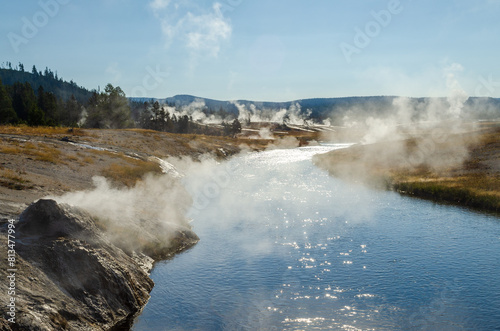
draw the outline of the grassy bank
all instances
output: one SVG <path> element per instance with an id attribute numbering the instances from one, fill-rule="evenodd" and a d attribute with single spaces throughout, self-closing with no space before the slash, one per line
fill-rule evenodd
<path id="1" fill-rule="evenodd" d="M 405 195 L 491 212 L 500 212 L 500 128 L 498 123 L 484 123 L 472 132 L 454 133 L 438 142 L 430 140 L 428 136 L 423 135 L 419 137 L 400 141 L 389 141 L 366 145 L 356 145 L 350 148 L 319 155 L 314 158 L 315 164 L 328 171 L 333 175 L 347 180 L 364 183 L 374 187 L 393 190 Z"/>
<path id="2" fill-rule="evenodd" d="M 453 204 L 485 211 L 500 212 L 500 197 L 498 189 L 492 189 L 487 190 L 477 187 L 478 185 L 471 185 L 470 181 L 476 179 L 473 177 L 467 177 L 460 180 L 454 180 L 446 179 L 433 181 L 417 180 L 413 180 L 395 181 L 391 183 L 391 187 L 398 192 L 404 194 L 435 201 Z M 485 182 L 489 185 L 492 184 L 498 188 L 499 184 L 499 177 L 490 179 L 478 178 L 479 182 Z"/>

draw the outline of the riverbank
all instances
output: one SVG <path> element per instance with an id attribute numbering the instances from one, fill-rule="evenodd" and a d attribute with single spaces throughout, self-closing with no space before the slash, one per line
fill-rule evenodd
<path id="1" fill-rule="evenodd" d="M 179 180 L 184 168 L 176 169 L 169 161 L 187 164 L 201 162 L 207 158 L 223 160 L 243 151 L 261 151 L 272 145 L 279 147 L 298 147 L 317 137 L 317 132 L 291 130 L 262 138 L 257 135 L 242 135 L 236 138 L 188 134 L 184 135 L 136 129 L 122 130 L 97 130 L 54 127 L 0 126 L 0 243 L 14 253 L 14 267 L 8 265 L 6 258 L 2 259 L 0 277 L 6 280 L 10 269 L 15 268 L 11 292 L 6 282 L 2 282 L 0 288 L 0 328 L 5 330 L 66 329 L 125 330 L 148 301 L 153 284 L 149 275 L 155 261 L 164 260 L 195 245 L 199 239 L 192 230 L 185 215 L 192 201 Z M 11 311 L 7 305 L 13 298 L 15 303 Z"/>
<path id="2" fill-rule="evenodd" d="M 90 130 L 42 127 L 0 126 L 0 241 L 3 247 L 9 247 L 15 258 L 13 266 L 7 264 L 7 250 L 1 264 L 0 276 L 4 279 L 13 273 L 11 292 L 8 282 L 2 282 L 0 297 L 1 307 L 0 328 L 7 330 L 64 329 L 85 329 L 102 330 L 127 328 L 135 316 L 147 303 L 153 284 L 149 276 L 154 261 L 165 259 L 194 245 L 200 239 L 191 230 L 182 208 L 189 204 L 190 198 L 179 183 L 174 169 L 164 160 L 170 158 L 187 158 L 196 162 L 208 156 L 222 160 L 244 150 L 263 150 L 272 140 L 240 139 L 199 135 L 180 135 L 144 130 Z M 106 191 L 95 201 L 89 195 L 83 196 L 89 206 L 100 205 L 98 209 L 82 209 L 44 198 L 49 196 L 59 200 L 62 195 L 95 192 L 97 183 L 104 184 Z M 117 214 L 116 219 L 108 219 L 100 214 L 104 210 Z M 162 203 L 165 194 L 174 194 Z M 15 300 L 12 310 L 6 305 Z M 121 194 L 124 201 L 114 199 Z M 105 178 L 96 182 L 96 175 Z M 128 213 L 119 214 L 122 209 Z"/>
<path id="3" fill-rule="evenodd" d="M 500 212 L 500 140 L 500 124 L 496 122 L 483 122 L 466 130 L 439 137 L 424 134 L 408 140 L 388 141 L 364 145 L 355 145 L 347 149 L 334 151 L 316 156 L 313 160 L 316 165 L 328 171 L 333 175 L 352 181 L 364 183 L 374 187 L 393 190 L 405 195 L 471 208 L 482 211 Z"/>
<path id="4" fill-rule="evenodd" d="M 57 196 L 68 192 L 92 189 L 94 183 L 93 176 L 104 176 L 118 185 L 133 186 L 147 173 L 162 173 L 161 165 L 157 160 L 172 157 L 186 157 L 197 161 L 208 154 L 218 158 L 223 158 L 240 152 L 242 148 L 255 149 L 264 149 L 270 140 L 242 140 L 224 137 L 197 135 L 181 135 L 144 130 L 95 130 L 41 127 L 37 128 L 29 127 L 0 126 L 0 218 L 16 217 L 33 201 L 46 196 Z"/>

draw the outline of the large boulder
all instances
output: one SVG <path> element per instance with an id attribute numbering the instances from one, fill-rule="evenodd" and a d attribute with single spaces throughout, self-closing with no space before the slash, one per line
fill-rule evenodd
<path id="1" fill-rule="evenodd" d="M 0 282 L 0 299 L 1 309 L 0 326 L 6 326 L 14 330 L 57 330 L 61 329 L 92 330 L 126 329 L 147 302 L 154 283 L 148 274 L 152 266 L 152 259 L 140 252 L 126 252 L 112 243 L 89 214 L 79 209 L 50 200 L 39 200 L 24 211 L 16 225 L 16 310 L 16 324 L 5 323 L 6 306 L 10 299 L 6 282 Z M 8 266 L 6 259 L 1 259 L 0 277 L 6 279 Z M 0 236 L 0 246 L 7 247 L 7 239 L 4 226 L 3 232 Z"/>
<path id="2" fill-rule="evenodd" d="M 101 236 L 97 230 L 95 222 L 90 215 L 79 209 L 65 204 L 60 205 L 54 200 L 41 199 L 31 205 L 20 215 L 20 219 L 16 226 L 19 238 L 41 237 L 46 240 L 53 239 L 60 237 L 73 238 L 77 238 L 85 240 L 95 240 Z"/>

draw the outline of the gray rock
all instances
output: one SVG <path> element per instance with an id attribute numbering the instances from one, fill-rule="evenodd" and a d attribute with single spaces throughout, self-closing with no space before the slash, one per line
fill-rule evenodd
<path id="1" fill-rule="evenodd" d="M 154 261 L 142 252 L 125 252 L 112 243 L 102 231 L 91 216 L 82 210 L 50 200 L 39 200 L 24 211 L 16 225 L 16 324 L 9 323 L 5 320 L 8 300 L 8 286 L 5 281 L 0 282 L 0 329 L 13 330 L 95 330 L 128 329 L 133 319 L 141 310 L 147 302 L 154 283 L 148 276 Z M 171 252 L 190 246 L 198 239 L 191 231 L 181 231 L 175 235 L 174 244 L 167 245 Z M 0 265 L 0 277 L 6 280 L 8 267 L 6 259 L 2 257 Z M 0 246 L 7 247 L 7 237 L 4 229 L 0 236 Z"/>

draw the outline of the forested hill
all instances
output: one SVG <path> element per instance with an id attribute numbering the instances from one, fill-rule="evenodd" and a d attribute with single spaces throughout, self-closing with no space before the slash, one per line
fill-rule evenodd
<path id="1" fill-rule="evenodd" d="M 11 63 L 7 61 L 7 66 L 3 63 L 0 69 L 0 125 L 5 124 L 39 126 L 66 126 L 70 127 L 81 126 L 92 128 L 121 128 L 134 126 L 134 121 L 129 103 L 121 88 L 107 84 L 103 91 L 91 91 L 79 86 L 72 81 L 68 82 L 58 77 L 58 75 L 47 68 L 43 72 L 39 71 L 33 65 L 31 72 L 25 71 L 22 63 L 13 69 Z"/>
<path id="2" fill-rule="evenodd" d="M 35 91 L 36 91 L 41 85 L 44 91 L 53 93 L 57 98 L 66 101 L 70 99 L 72 94 L 78 102 L 82 104 L 86 103 L 92 95 L 93 92 L 79 86 L 73 81 L 68 82 L 59 77 L 49 69 L 47 68 L 43 71 L 37 71 L 34 66 L 30 73 L 24 70 L 19 70 L 7 68 L 0 68 L 0 78 L 3 84 L 11 86 L 18 82 L 25 83 L 29 83 Z"/>

